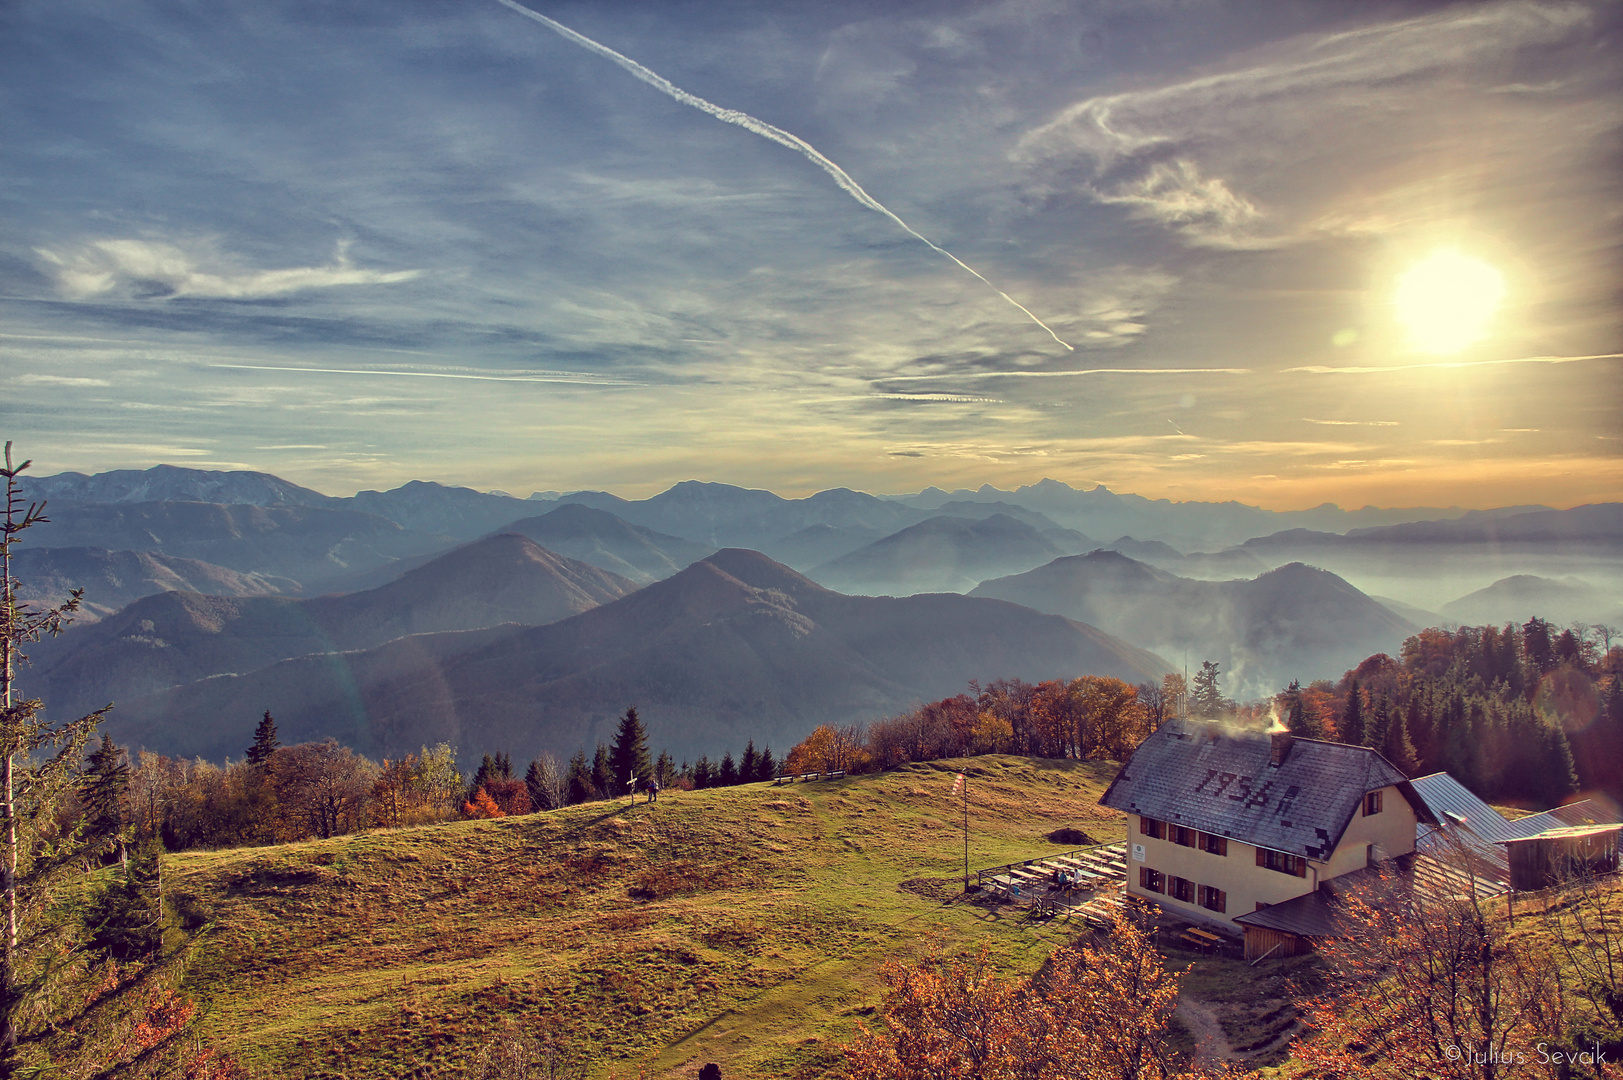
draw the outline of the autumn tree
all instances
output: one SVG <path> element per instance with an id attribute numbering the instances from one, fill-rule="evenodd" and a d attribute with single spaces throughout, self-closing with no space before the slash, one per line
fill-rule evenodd
<path id="1" fill-rule="evenodd" d="M 62 605 L 37 609 L 17 599 L 17 581 L 11 577 L 13 545 L 22 531 L 47 521 L 44 502 L 24 505 L 18 477 L 32 462 L 13 466 L 11 442 L 5 444 L 5 509 L 0 524 L 0 908 L 0 1076 L 12 1076 L 17 1068 L 18 1019 L 29 998 L 45 989 L 52 970 L 50 958 L 54 927 L 49 914 L 52 882 L 70 872 L 82 855 L 82 840 L 76 829 L 62 830 L 55 814 L 64 799 L 78 787 L 86 748 L 109 707 L 56 726 L 45 718 L 41 700 L 20 698 L 14 681 L 27 644 L 60 633 L 77 610 L 83 590 L 74 590 Z"/>
<path id="2" fill-rule="evenodd" d="M 275 756 L 274 779 L 287 837 L 294 839 L 314 834 L 324 839 L 359 828 L 364 820 L 365 801 L 373 784 L 375 765 L 330 738 L 321 743 L 308 743 L 281 749 Z"/>
<path id="3" fill-rule="evenodd" d="M 530 762 L 524 778 L 533 810 L 553 810 L 569 804 L 569 788 L 567 775 L 556 757 L 551 752 L 542 754 Z"/>
<path id="4" fill-rule="evenodd" d="M 1337 937 L 1322 939 L 1319 950 L 1327 973 L 1327 990 L 1308 1001 L 1308 1023 L 1317 1035 L 1296 1043 L 1294 1052 L 1312 1077 L 1405 1080 L 1419 1076 L 1466 1080 L 1491 1080 L 1509 1074 L 1505 1063 L 1520 1055 L 1528 1071 L 1515 1074 L 1554 1076 L 1529 1049 L 1563 1027 L 1564 992 L 1550 951 L 1509 933 L 1504 921 L 1490 914 L 1471 888 L 1458 895 L 1425 892 L 1394 875 L 1342 896 Z"/>
<path id="5" fill-rule="evenodd" d="M 1004 978 L 994 973 L 985 950 L 972 962 L 933 955 L 914 965 L 888 961 L 880 973 L 888 989 L 881 1012 L 883 1027 L 876 1031 L 860 1024 L 858 1038 L 843 1048 L 851 1076 L 879 1080 L 1152 1080 L 1197 1074 L 1180 1072 L 1165 1052 L 1166 1036 L 1177 1001 L 1178 979 L 1164 969 L 1149 932 L 1127 917 L 1117 920 L 1090 943 L 1059 949 L 1044 970 L 1031 979 Z"/>
<path id="6" fill-rule="evenodd" d="M 851 771 L 858 767 L 867 757 L 863 744 L 861 727 L 853 725 L 842 726 L 820 725 L 804 740 L 790 751 L 785 764 L 785 772 L 796 774 L 844 770 Z"/>

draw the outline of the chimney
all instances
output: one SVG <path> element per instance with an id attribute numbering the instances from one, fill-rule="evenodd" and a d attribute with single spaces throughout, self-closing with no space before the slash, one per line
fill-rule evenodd
<path id="1" fill-rule="evenodd" d="M 1270 765 L 1276 767 L 1282 765 L 1289 753 L 1293 742 L 1293 733 L 1287 728 L 1280 725 L 1270 729 L 1271 748 L 1270 759 Z"/>

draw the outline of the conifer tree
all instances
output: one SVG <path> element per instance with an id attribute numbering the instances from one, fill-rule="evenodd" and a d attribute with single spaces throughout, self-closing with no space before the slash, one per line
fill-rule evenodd
<path id="1" fill-rule="evenodd" d="M 733 786 L 737 784 L 739 776 L 737 766 L 730 752 L 725 752 L 717 772 L 716 781 L 717 786 Z"/>
<path id="2" fill-rule="evenodd" d="M 4 455 L 5 507 L 0 522 L 0 1077 L 13 1075 L 17 1067 L 17 1022 L 28 991 L 42 989 L 51 967 L 35 973 L 29 962 L 46 936 L 44 900 L 54 879 L 74 869 L 84 852 L 76 834 L 59 835 L 55 813 L 80 780 L 79 769 L 97 725 L 111 706 L 64 724 L 54 726 L 44 717 L 42 701 L 18 698 L 14 676 L 25 645 L 61 632 L 78 608 L 83 590 L 74 589 L 65 604 L 38 610 L 17 599 L 16 580 L 11 577 L 13 546 L 20 532 L 47 521 L 44 503 L 24 505 L 18 477 L 32 462 L 12 467 L 12 443 L 6 442 Z"/>
<path id="3" fill-rule="evenodd" d="M 568 803 L 574 805 L 590 801 L 597 797 L 591 768 L 587 762 L 584 750 L 580 750 L 570 759 L 567 777 Z"/>
<path id="4" fill-rule="evenodd" d="M 1366 721 L 1362 744 L 1371 748 L 1380 749 L 1384 747 L 1392 720 L 1390 703 L 1384 691 L 1379 697 L 1371 714 Z"/>
<path id="5" fill-rule="evenodd" d="M 546 786 L 543 778 L 539 759 L 532 759 L 528 767 L 524 780 L 531 806 L 537 811 L 556 809 L 550 805 L 551 800 L 546 790 Z"/>
<path id="6" fill-rule="evenodd" d="M 1363 717 L 1363 704 L 1360 690 L 1356 678 L 1350 684 L 1347 703 L 1338 725 L 1338 740 L 1343 743 L 1353 745 L 1364 745 L 1366 733 Z"/>
<path id="7" fill-rule="evenodd" d="M 270 711 L 266 710 L 254 733 L 254 743 L 247 750 L 245 756 L 249 764 L 261 768 L 266 766 L 279 745 L 276 723 Z"/>
<path id="8" fill-rule="evenodd" d="M 591 779 L 596 792 L 595 799 L 613 798 L 616 793 L 614 775 L 609 749 L 600 741 L 596 746 L 592 766 Z"/>
<path id="9" fill-rule="evenodd" d="M 81 802 L 84 807 L 86 838 L 92 846 L 111 845 L 115 850 L 121 864 L 127 863 L 124 804 L 129 784 L 129 768 L 123 748 L 114 745 L 105 731 L 99 743 L 89 756 Z"/>
<path id="10" fill-rule="evenodd" d="M 1205 719 L 1217 718 L 1222 713 L 1224 703 L 1218 685 L 1220 670 L 1218 664 L 1209 660 L 1202 662 L 1202 669 L 1194 676 L 1191 697 L 1191 712 L 1194 717 Z"/>
<path id="11" fill-rule="evenodd" d="M 712 767 L 707 755 L 701 755 L 694 764 L 693 773 L 693 782 L 696 789 L 710 788 L 714 782 Z"/>
<path id="12" fill-rule="evenodd" d="M 678 774 L 677 767 L 672 757 L 668 751 L 662 751 L 656 761 L 654 768 L 654 776 L 661 788 L 669 788 Z"/>
<path id="13" fill-rule="evenodd" d="M 771 780 L 776 778 L 778 766 L 769 744 L 762 751 L 758 762 L 756 780 Z"/>
<path id="14" fill-rule="evenodd" d="M 749 740 L 738 764 L 738 770 L 739 782 L 744 783 L 754 782 L 758 779 L 759 763 L 759 755 L 754 746 L 753 740 Z"/>
<path id="15" fill-rule="evenodd" d="M 154 837 L 137 846 L 133 855 L 115 878 L 93 893 L 84 916 L 91 949 L 110 959 L 126 962 L 144 959 L 156 951 L 161 941 L 160 844 Z"/>
<path id="16" fill-rule="evenodd" d="M 1406 777 L 1413 777 L 1419 774 L 1421 764 L 1409 734 L 1407 720 L 1404 710 L 1400 708 L 1393 710 L 1387 730 L 1383 751 L 1384 756 Z"/>
<path id="17" fill-rule="evenodd" d="M 652 772 L 652 761 L 647 747 L 645 730 L 635 707 L 631 705 L 620 720 L 610 760 L 613 788 L 604 793 L 611 797 L 624 792 L 626 785 L 634 776 L 639 783 L 650 777 Z"/>

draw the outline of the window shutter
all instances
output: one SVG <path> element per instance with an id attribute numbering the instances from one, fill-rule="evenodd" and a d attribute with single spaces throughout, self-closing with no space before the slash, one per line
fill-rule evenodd
<path id="1" fill-rule="evenodd" d="M 1255 848 L 1256 860 L 1256 865 L 1260 867 L 1266 867 L 1268 863 L 1267 854 L 1266 850 L 1260 847 Z"/>

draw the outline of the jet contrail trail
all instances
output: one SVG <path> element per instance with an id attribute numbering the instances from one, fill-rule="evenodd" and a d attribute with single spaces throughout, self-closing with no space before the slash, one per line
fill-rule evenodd
<path id="1" fill-rule="evenodd" d="M 839 187 L 865 207 L 887 217 L 903 230 L 978 279 L 1047 332 L 1058 343 L 1070 351 L 1075 350 L 1032 312 L 950 252 L 931 241 L 870 195 L 841 168 L 799 137 L 741 111 L 724 108 L 681 89 L 651 70 L 621 54 L 513 0 L 496 0 L 502 5 L 549 28 L 563 37 L 615 63 L 633 76 L 677 101 L 799 152 L 830 175 Z"/>

